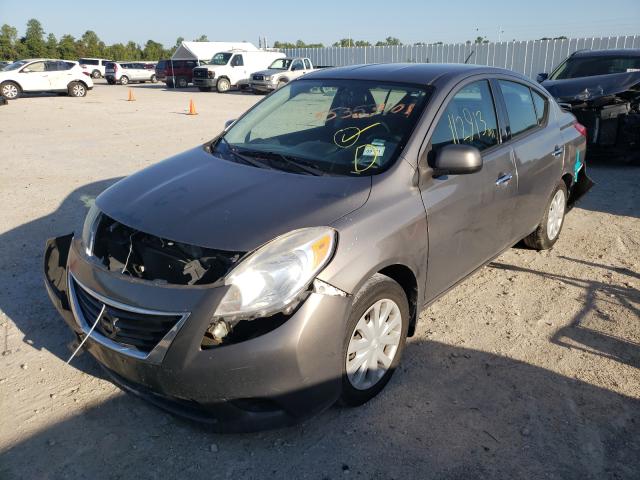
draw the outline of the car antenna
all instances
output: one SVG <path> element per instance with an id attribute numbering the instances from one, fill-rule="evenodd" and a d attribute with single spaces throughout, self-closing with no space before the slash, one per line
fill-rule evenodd
<path id="1" fill-rule="evenodd" d="M 464 64 L 467 64 L 470 58 L 474 55 L 475 51 L 473 49 L 468 56 L 466 58 L 464 62 Z"/>

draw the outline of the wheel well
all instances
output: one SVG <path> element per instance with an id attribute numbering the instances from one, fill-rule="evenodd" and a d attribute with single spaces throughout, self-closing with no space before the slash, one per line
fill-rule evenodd
<path id="1" fill-rule="evenodd" d="M 566 186 L 568 192 L 569 191 L 571 186 L 573 183 L 573 178 L 571 174 L 569 173 L 567 173 L 561 177 Z"/>
<path id="2" fill-rule="evenodd" d="M 5 81 L 0 82 L 0 85 L 7 83 L 12 83 L 16 85 L 21 92 L 23 90 L 21 86 L 18 81 L 12 80 L 7 80 Z"/>
<path id="3" fill-rule="evenodd" d="M 67 85 L 67 89 L 69 89 L 70 85 L 74 83 L 80 83 L 85 86 L 84 87 L 88 89 L 89 88 L 87 83 L 81 79 L 77 80 L 73 80 Z"/>
<path id="4" fill-rule="evenodd" d="M 398 264 L 386 267 L 378 272 L 389 277 L 398 283 L 403 289 L 408 299 L 410 312 L 410 319 L 408 336 L 413 336 L 415 330 L 417 319 L 417 281 L 415 276 L 411 269 L 404 265 Z"/>
<path id="5" fill-rule="evenodd" d="M 289 80 L 287 79 L 289 78 L 283 77 L 279 79 L 278 78 L 278 82 L 281 82 L 288 83 Z"/>

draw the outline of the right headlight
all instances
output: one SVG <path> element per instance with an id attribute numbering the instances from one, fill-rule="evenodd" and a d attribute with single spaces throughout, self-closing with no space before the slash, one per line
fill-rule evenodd
<path id="1" fill-rule="evenodd" d="M 100 215 L 100 211 L 94 202 L 90 208 L 83 225 L 81 240 L 86 254 L 90 257 L 93 253 L 93 249 L 96 230 Z"/>
<path id="2" fill-rule="evenodd" d="M 336 231 L 328 227 L 313 227 L 293 231 L 276 238 L 254 252 L 229 273 L 225 279 L 225 284 L 230 287 L 222 299 L 215 312 L 214 317 L 229 321 L 267 316 L 292 309 L 300 301 L 302 296 L 316 276 L 327 264 L 332 257 L 336 244 Z"/>

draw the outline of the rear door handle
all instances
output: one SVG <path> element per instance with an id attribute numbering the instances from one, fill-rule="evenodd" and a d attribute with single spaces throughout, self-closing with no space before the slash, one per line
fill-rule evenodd
<path id="1" fill-rule="evenodd" d="M 553 156 L 556 157 L 560 156 L 563 152 L 563 148 L 558 146 L 557 145 L 552 153 Z"/>
<path id="2" fill-rule="evenodd" d="M 511 180 L 513 177 L 511 173 L 501 175 L 496 181 L 495 184 L 499 186 L 508 184 Z"/>

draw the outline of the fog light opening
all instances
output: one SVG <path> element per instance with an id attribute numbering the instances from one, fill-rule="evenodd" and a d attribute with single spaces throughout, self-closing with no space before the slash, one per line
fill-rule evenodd
<path id="1" fill-rule="evenodd" d="M 208 328 L 205 334 L 208 338 L 210 338 L 215 345 L 220 345 L 231 331 L 231 327 L 224 320 L 220 319 L 214 321 Z"/>

